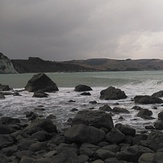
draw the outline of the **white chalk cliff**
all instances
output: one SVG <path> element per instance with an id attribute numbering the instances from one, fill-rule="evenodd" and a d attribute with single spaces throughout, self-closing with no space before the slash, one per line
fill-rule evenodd
<path id="1" fill-rule="evenodd" d="M 13 66 L 13 65 L 9 58 L 4 55 L 1 53 L 0 54 L 0 74 L 15 73 L 17 73 Z"/>

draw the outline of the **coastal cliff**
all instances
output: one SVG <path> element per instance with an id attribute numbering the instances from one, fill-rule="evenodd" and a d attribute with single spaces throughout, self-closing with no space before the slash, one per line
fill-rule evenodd
<path id="1" fill-rule="evenodd" d="M 0 54 L 0 74 L 14 73 L 18 73 L 17 72 L 14 68 L 12 63 L 9 58 L 1 53 Z"/>

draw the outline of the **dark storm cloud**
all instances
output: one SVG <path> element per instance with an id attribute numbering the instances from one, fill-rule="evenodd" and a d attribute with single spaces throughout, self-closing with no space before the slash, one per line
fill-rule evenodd
<path id="1" fill-rule="evenodd" d="M 97 57 L 118 58 L 162 58 L 163 30 L 163 21 L 162 6 L 163 2 L 160 0 L 155 1 L 149 0 L 99 0 L 78 1 L 76 0 L 16 0 L 2 0 L 0 3 L 0 50 L 5 54 L 11 58 L 27 58 L 30 56 L 37 56 L 45 59 L 56 60 L 62 60 L 81 59 Z"/>

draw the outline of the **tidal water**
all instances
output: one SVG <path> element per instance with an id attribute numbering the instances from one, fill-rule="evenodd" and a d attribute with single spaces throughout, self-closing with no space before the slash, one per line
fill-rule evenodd
<path id="1" fill-rule="evenodd" d="M 25 116 L 23 112 L 35 110 L 38 114 L 45 116 L 52 114 L 56 116 L 55 122 L 60 128 L 64 127 L 66 123 L 68 118 L 72 118 L 76 113 L 71 111 L 72 107 L 80 110 L 93 108 L 97 110 L 100 107 L 106 104 L 112 107 L 117 106 L 114 104 L 119 103 L 118 107 L 122 107 L 128 109 L 130 112 L 130 114 L 117 114 L 113 116 L 114 123 L 119 123 L 128 124 L 132 126 L 138 130 L 143 130 L 145 125 L 152 125 L 155 120 L 156 122 L 158 113 L 163 110 L 163 106 L 159 105 L 138 105 L 144 108 L 150 109 L 153 113 L 154 120 L 144 120 L 136 116 L 138 111 L 131 109 L 135 104 L 132 99 L 133 99 L 135 95 L 150 95 L 158 91 L 163 90 L 163 71 L 128 71 L 124 72 L 91 72 L 69 73 L 46 73 L 57 85 L 59 87 L 59 91 L 55 93 L 49 93 L 49 98 L 36 98 L 32 97 L 33 93 L 25 92 L 27 91 L 20 92 L 21 96 L 15 96 L 9 95 L 4 99 L 0 101 L 0 116 L 7 116 L 18 117 L 24 120 Z M 8 85 L 14 89 L 20 89 L 24 88 L 27 82 L 34 74 L 0 74 L 0 83 Z M 126 93 L 128 99 L 118 100 L 107 100 L 109 101 L 99 99 L 101 90 L 105 89 L 110 86 L 113 86 L 122 90 Z M 91 96 L 83 96 L 78 92 L 74 92 L 74 87 L 79 84 L 84 84 L 88 85 L 92 87 L 93 91 L 90 90 Z M 97 104 L 90 104 L 89 102 L 94 100 L 97 101 Z M 45 109 L 43 111 L 39 110 L 40 106 Z M 125 119 L 119 120 L 120 115 Z M 69 102 L 69 100 L 73 100 L 76 102 Z M 154 106 L 159 109 L 153 109 Z"/>

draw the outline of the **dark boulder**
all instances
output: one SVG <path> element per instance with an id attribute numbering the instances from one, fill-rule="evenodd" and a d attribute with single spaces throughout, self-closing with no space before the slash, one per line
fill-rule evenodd
<path id="1" fill-rule="evenodd" d="M 134 99 L 135 103 L 142 104 L 152 104 L 159 103 L 163 103 L 163 100 L 159 98 L 151 96 L 145 95 L 138 95 L 140 96 L 135 96 Z"/>
<path id="2" fill-rule="evenodd" d="M 4 124 L 19 124 L 20 123 L 20 119 L 16 118 L 6 117 L 2 117 L 0 120 L 1 123 Z"/>
<path id="3" fill-rule="evenodd" d="M 122 92 L 120 89 L 110 86 L 112 87 L 108 87 L 107 89 L 101 91 L 100 94 L 100 96 L 101 94 L 100 99 L 107 100 L 113 100 L 124 99 L 128 97 L 126 95 L 123 90 Z"/>
<path id="4" fill-rule="evenodd" d="M 72 121 L 72 125 L 79 124 L 84 124 L 89 126 L 93 126 L 99 128 L 103 127 L 109 129 L 107 130 L 111 130 L 113 127 L 113 121 L 111 116 L 109 116 L 111 115 L 102 111 L 98 111 L 82 110 L 83 111 L 79 111 L 73 119 Z"/>
<path id="5" fill-rule="evenodd" d="M 159 91 L 153 94 L 151 95 L 154 97 L 163 97 L 163 91 Z"/>
<path id="6" fill-rule="evenodd" d="M 12 128 L 6 125 L 1 125 L 0 123 L 0 134 L 10 134 L 14 132 L 15 130 Z"/>
<path id="7" fill-rule="evenodd" d="M 158 115 L 158 119 L 163 121 L 163 111 L 161 111 Z"/>
<path id="8" fill-rule="evenodd" d="M 103 106 L 98 109 L 102 111 L 107 111 L 108 112 L 112 111 L 112 108 L 110 106 L 106 105 Z"/>
<path id="9" fill-rule="evenodd" d="M 39 91 L 35 91 L 33 97 L 41 98 L 48 97 L 48 94 L 40 90 Z"/>
<path id="10" fill-rule="evenodd" d="M 159 121 L 154 122 L 154 125 L 155 129 L 159 130 L 163 130 L 163 121 L 161 120 L 157 120 Z"/>
<path id="11" fill-rule="evenodd" d="M 0 91 L 10 91 L 11 89 L 8 85 L 4 85 L 0 84 Z"/>
<path id="12" fill-rule="evenodd" d="M 115 144 L 123 142 L 125 138 L 125 136 L 122 132 L 115 128 L 114 128 L 106 135 L 106 139 L 109 143 L 110 142 L 114 144 L 115 142 Z"/>
<path id="13" fill-rule="evenodd" d="M 75 91 L 80 92 L 87 91 L 91 91 L 93 89 L 89 86 L 85 85 L 78 85 L 75 87 Z"/>
<path id="14" fill-rule="evenodd" d="M 35 120 L 27 126 L 24 130 L 24 132 L 25 132 L 31 135 L 41 130 L 43 130 L 49 133 L 55 133 L 57 132 L 57 128 L 56 127 L 51 120 L 47 119 L 37 119 Z"/>
<path id="15" fill-rule="evenodd" d="M 77 124 L 79 125 L 75 125 L 70 128 L 65 132 L 65 136 L 66 140 L 71 141 L 69 142 L 80 143 L 89 143 L 96 144 L 104 139 L 105 135 L 104 131 L 101 130 L 91 126 L 87 126 L 82 124 Z"/>
<path id="16" fill-rule="evenodd" d="M 130 113 L 127 109 L 118 107 L 114 107 L 112 111 L 115 113 Z"/>
<path id="17" fill-rule="evenodd" d="M 0 135 L 0 149 L 7 147 L 8 147 L 14 144 L 14 139 L 9 135 L 3 134 L 5 135 Z"/>
<path id="18" fill-rule="evenodd" d="M 130 109 L 139 110 L 144 109 L 139 106 L 134 106 Z"/>
<path id="19" fill-rule="evenodd" d="M 149 117 L 153 114 L 152 111 L 151 111 L 147 109 L 142 109 L 138 112 L 137 116 L 145 119 L 151 119 Z"/>
<path id="20" fill-rule="evenodd" d="M 39 74 L 34 75 L 28 82 L 26 86 L 25 85 L 25 90 L 29 91 L 30 92 L 34 92 L 40 90 L 44 92 L 53 92 L 58 91 L 58 87 L 57 86 L 47 75 L 43 73 L 39 73 Z"/>
<path id="21" fill-rule="evenodd" d="M 127 135 L 135 136 L 136 132 L 137 131 L 133 128 L 132 128 L 129 126 L 118 123 L 118 124 L 115 125 L 115 129 L 116 128 L 124 134 Z"/>
<path id="22" fill-rule="evenodd" d="M 0 92 L 0 99 L 5 99 L 5 98 L 4 94 Z"/>

